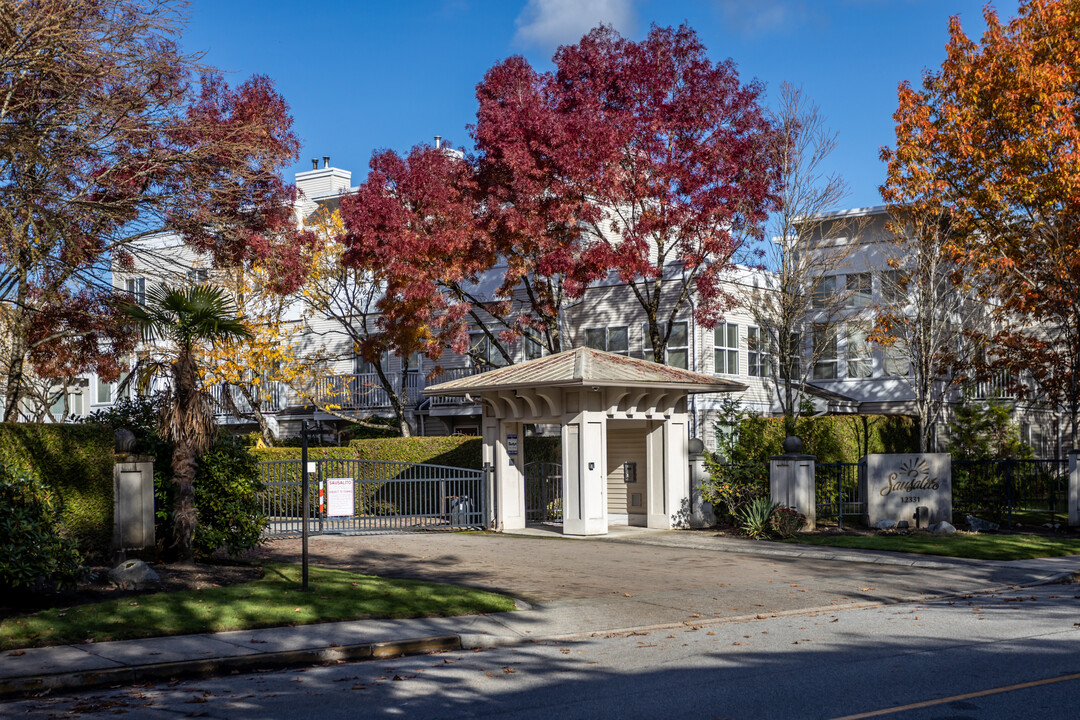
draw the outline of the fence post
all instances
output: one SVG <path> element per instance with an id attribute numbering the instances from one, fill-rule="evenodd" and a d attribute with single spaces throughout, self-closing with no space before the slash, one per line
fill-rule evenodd
<path id="1" fill-rule="evenodd" d="M 1068 527 L 1080 527 L 1080 451 L 1072 450 L 1068 456 L 1068 483 L 1067 487 L 1068 501 Z"/>
<path id="2" fill-rule="evenodd" d="M 836 480 L 836 498 L 838 529 L 843 531 L 843 466 L 837 467 Z"/>
<path id="3" fill-rule="evenodd" d="M 1006 505 L 1006 512 L 1007 526 L 1012 529 L 1013 523 L 1012 517 L 1015 494 L 1014 460 L 1009 457 L 1003 461 L 1005 464 Z"/>

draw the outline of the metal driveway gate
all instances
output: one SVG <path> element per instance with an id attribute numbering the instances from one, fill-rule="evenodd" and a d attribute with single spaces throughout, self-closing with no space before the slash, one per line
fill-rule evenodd
<path id="1" fill-rule="evenodd" d="M 309 479 L 310 533 L 339 533 L 420 530 L 452 530 L 483 527 L 488 516 L 486 471 L 436 465 L 398 462 L 322 458 L 309 460 Z M 265 537 L 278 537 L 302 533 L 302 465 L 301 460 L 259 461 L 259 469 L 264 488 L 259 497 L 261 506 L 269 521 Z M 336 496 L 328 503 L 327 489 Z"/>

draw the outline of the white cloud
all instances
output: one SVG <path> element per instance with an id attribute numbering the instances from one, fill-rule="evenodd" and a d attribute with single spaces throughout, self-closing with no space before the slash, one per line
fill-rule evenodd
<path id="1" fill-rule="evenodd" d="M 788 32 L 811 22 L 818 24 L 824 21 L 824 16 L 813 10 L 806 0 L 718 0 L 725 21 L 731 29 L 747 37 L 759 37 L 766 34 Z"/>
<path id="2" fill-rule="evenodd" d="M 521 45 L 538 47 L 548 50 L 563 44 L 575 43 L 591 29 L 601 24 L 609 24 L 624 35 L 632 31 L 635 19 L 634 0 L 528 0 L 527 4 L 515 21 L 517 26 L 515 41 Z"/>

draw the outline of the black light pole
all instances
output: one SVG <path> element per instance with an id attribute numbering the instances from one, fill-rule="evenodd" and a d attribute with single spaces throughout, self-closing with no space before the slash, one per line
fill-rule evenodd
<path id="1" fill-rule="evenodd" d="M 309 531 L 308 522 L 310 510 L 308 460 L 308 422 L 304 419 L 301 424 L 302 459 L 302 590 L 308 590 L 309 584 L 308 555 L 308 541 Z"/>

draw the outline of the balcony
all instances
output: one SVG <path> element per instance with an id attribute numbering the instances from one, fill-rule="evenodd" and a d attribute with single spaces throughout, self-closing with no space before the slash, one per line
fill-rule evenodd
<path id="1" fill-rule="evenodd" d="M 482 368 L 472 367 L 447 369 L 427 383 L 428 386 L 472 376 L 495 368 L 487 367 Z M 470 401 L 462 396 L 442 396 L 430 398 L 432 407 L 445 406 L 456 406 L 477 404 L 476 400 Z"/>
<path id="2" fill-rule="evenodd" d="M 323 376 L 317 379 L 311 393 L 319 405 L 332 406 L 338 410 L 363 413 L 387 411 L 391 408 L 390 395 L 382 385 L 376 373 Z M 478 374 L 479 368 L 450 368 L 428 381 L 421 371 L 412 371 L 404 375 L 407 406 L 416 409 L 425 399 L 420 392 L 427 386 Z M 232 416 L 225 394 L 230 394 L 237 409 L 244 415 L 251 414 L 251 406 L 239 389 L 233 386 L 217 385 L 209 389 L 215 403 L 215 414 L 219 416 Z M 285 387 L 275 382 L 258 388 L 259 395 L 256 399 L 263 413 L 273 413 L 284 409 L 289 403 Z M 431 406 L 461 406 L 475 404 L 462 397 L 431 397 Z M 394 392 L 400 394 L 403 375 L 399 373 L 386 373 Z"/>
<path id="3" fill-rule="evenodd" d="M 214 385 L 209 388 L 208 392 L 213 400 L 215 416 L 229 416 L 233 415 L 231 408 L 235 407 L 241 415 L 250 415 L 253 411 L 252 404 L 240 389 L 231 385 Z M 278 383 L 268 383 L 263 385 L 253 387 L 252 390 L 255 395 L 255 401 L 262 413 L 274 413 L 284 408 L 284 388 Z M 230 406 L 227 396 L 233 400 Z"/>
<path id="4" fill-rule="evenodd" d="M 391 405 L 389 393 L 382 385 L 376 372 L 319 378 L 314 389 L 314 395 L 318 402 L 333 405 L 342 410 L 357 411 L 373 411 L 389 409 Z M 478 370 L 474 368 L 452 368 L 429 380 L 419 371 L 411 371 L 404 376 L 407 406 L 415 408 L 424 401 L 421 390 L 428 386 L 476 374 Z M 463 397 L 440 398 L 431 398 L 431 405 L 455 405 L 468 404 Z M 401 393 L 402 373 L 386 373 L 394 392 Z"/>
<path id="5" fill-rule="evenodd" d="M 1016 390 L 1017 380 L 1014 374 L 1005 371 L 994 374 L 989 378 L 971 384 L 974 400 L 990 400 L 994 399 L 1011 400 L 1016 399 Z"/>

